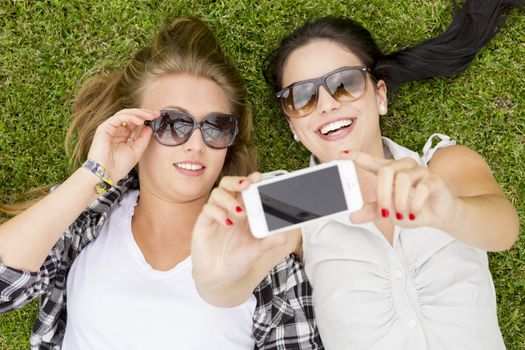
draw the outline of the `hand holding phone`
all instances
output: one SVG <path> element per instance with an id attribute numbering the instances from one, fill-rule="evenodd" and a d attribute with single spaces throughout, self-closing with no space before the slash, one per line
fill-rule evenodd
<path id="1" fill-rule="evenodd" d="M 311 222 L 331 217 L 344 212 L 352 213 L 362 208 L 363 202 L 353 161 L 346 160 L 344 161 L 334 161 L 303 169 L 279 176 L 250 185 L 242 194 L 251 232 L 255 237 L 262 238 L 274 233 L 290 230 Z"/>

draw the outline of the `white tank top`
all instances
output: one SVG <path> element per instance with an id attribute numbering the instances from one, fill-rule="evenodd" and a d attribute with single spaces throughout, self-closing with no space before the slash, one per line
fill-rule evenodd
<path id="1" fill-rule="evenodd" d="M 313 287 L 314 306 L 320 335 L 327 350 L 426 350 L 448 350 L 452 349 L 473 350 L 500 350 L 505 348 L 497 321 L 495 291 L 489 269 L 486 252 L 458 241 L 446 233 L 429 227 L 405 229 L 396 226 L 392 246 L 372 223 L 352 225 L 346 214 L 339 218 L 309 225 L 303 229 L 303 244 L 306 273 Z M 433 135 L 424 148 L 422 157 L 388 139 L 383 139 L 385 150 L 395 158 L 412 157 L 425 166 L 437 149 L 455 143 L 442 135 Z M 441 141 L 432 148 L 432 138 L 437 136 Z"/>
<path id="2" fill-rule="evenodd" d="M 255 340 L 252 329 L 256 301 L 253 295 L 246 303 L 234 308 L 220 308 L 209 305 L 198 295 L 192 276 L 191 256 L 167 272 L 154 270 L 145 260 L 132 235 L 131 222 L 139 191 L 128 191 L 112 211 L 97 239 L 83 250 L 73 264 L 67 279 L 67 310 L 68 314 L 63 349 L 69 350 L 78 349 L 141 349 L 208 349 L 245 350 L 254 348 Z"/>

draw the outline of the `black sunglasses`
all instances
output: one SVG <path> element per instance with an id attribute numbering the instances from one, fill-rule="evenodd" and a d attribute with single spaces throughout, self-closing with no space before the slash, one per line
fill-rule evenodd
<path id="1" fill-rule="evenodd" d="M 337 101 L 353 101 L 358 99 L 364 95 L 367 84 L 366 73 L 371 71 L 367 66 L 353 66 L 351 67 L 341 67 L 322 76 L 317 78 L 301 81 L 292 84 L 279 91 L 276 95 L 286 115 L 294 118 L 303 117 L 311 113 L 317 105 L 319 87 L 323 86 L 330 95 Z"/>
<path id="2" fill-rule="evenodd" d="M 161 110 L 161 115 L 151 121 L 147 120 L 144 124 L 151 127 L 153 131 L 153 135 L 156 141 L 165 146 L 176 146 L 181 145 L 188 141 L 195 129 L 200 129 L 204 143 L 210 148 L 219 149 L 227 148 L 232 145 L 238 132 L 238 126 L 236 118 L 231 115 L 219 113 L 214 113 L 207 116 L 199 123 L 192 115 L 185 112 L 177 110 Z"/>

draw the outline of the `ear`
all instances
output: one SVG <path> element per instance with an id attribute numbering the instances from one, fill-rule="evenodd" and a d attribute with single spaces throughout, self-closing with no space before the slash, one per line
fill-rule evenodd
<path id="1" fill-rule="evenodd" d="M 386 84 L 383 80 L 379 80 L 376 85 L 376 91 L 377 107 L 380 115 L 386 115 L 388 110 L 387 92 L 387 88 Z"/>
<path id="2" fill-rule="evenodd" d="M 300 139 L 296 132 L 294 127 L 292 123 L 290 118 L 288 117 L 287 116 L 287 121 L 291 131 L 293 135 L 293 137 L 296 142 L 300 142 Z"/>
<path id="3" fill-rule="evenodd" d="M 289 126 L 293 134 L 294 133 L 295 135 L 295 130 L 292 122 L 291 121 L 290 117 L 286 116 L 286 119 Z"/>

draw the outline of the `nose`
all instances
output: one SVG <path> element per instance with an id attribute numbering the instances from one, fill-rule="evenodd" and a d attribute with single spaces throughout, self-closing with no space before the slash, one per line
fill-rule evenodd
<path id="1" fill-rule="evenodd" d="M 198 152 L 202 152 L 205 150 L 206 146 L 204 142 L 200 128 L 196 128 L 191 135 L 187 142 L 183 144 L 184 150 L 189 152 L 191 151 Z"/>
<path id="2" fill-rule="evenodd" d="M 340 108 L 341 104 L 341 103 L 334 98 L 326 89 L 325 87 L 321 85 L 318 92 L 317 106 L 316 106 L 318 113 L 323 114 L 325 114 L 333 110 Z"/>

